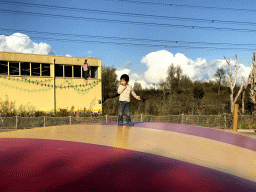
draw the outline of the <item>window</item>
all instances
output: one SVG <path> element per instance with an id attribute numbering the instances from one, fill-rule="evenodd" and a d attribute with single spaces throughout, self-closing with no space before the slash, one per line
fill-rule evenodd
<path id="1" fill-rule="evenodd" d="M 55 64 L 55 77 L 63 77 L 63 65 Z"/>
<path id="2" fill-rule="evenodd" d="M 91 66 L 91 78 L 98 78 L 98 67 L 96 66 Z"/>
<path id="3" fill-rule="evenodd" d="M 31 63 L 31 71 L 32 69 L 31 75 L 34 76 L 40 76 L 40 63 Z"/>
<path id="4" fill-rule="evenodd" d="M 72 66 L 70 65 L 64 65 L 65 69 L 65 77 L 72 77 Z"/>
<path id="5" fill-rule="evenodd" d="M 8 62 L 6 61 L 0 61 L 0 74 L 3 75 L 8 75 Z"/>
<path id="6" fill-rule="evenodd" d="M 21 63 L 21 75 L 25 75 L 30 76 L 30 63 Z"/>
<path id="7" fill-rule="evenodd" d="M 19 63 L 17 62 L 9 62 L 9 67 L 10 73 L 8 74 L 13 75 L 19 75 Z"/>
<path id="8" fill-rule="evenodd" d="M 50 76 L 50 64 L 42 64 L 42 76 Z"/>
<path id="9" fill-rule="evenodd" d="M 81 79 L 81 66 L 79 65 L 75 65 L 73 66 L 74 70 L 74 77 L 80 77 Z"/>

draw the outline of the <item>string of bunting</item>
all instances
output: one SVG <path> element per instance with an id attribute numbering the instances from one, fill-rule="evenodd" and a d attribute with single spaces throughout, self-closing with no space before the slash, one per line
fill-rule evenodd
<path id="1" fill-rule="evenodd" d="M 43 81 L 44 80 L 38 81 L 37 80 L 35 81 L 31 80 L 26 78 L 27 77 L 22 77 L 22 79 L 17 78 L 17 79 L 9 77 L 4 76 L 6 77 L 4 77 L 0 76 L 0 78 L 6 79 L 10 80 L 23 82 L 24 81 L 26 83 L 34 83 L 32 84 L 36 83 L 37 84 L 46 82 L 54 80 L 52 79 L 45 80 Z"/>
<path id="2" fill-rule="evenodd" d="M 74 85 L 73 81 L 71 79 L 71 83 L 67 80 L 65 81 L 71 86 L 67 86 L 69 87 L 67 88 L 72 87 L 78 92 L 84 95 L 85 94 L 89 92 L 90 90 L 91 89 L 100 83 L 98 82 L 101 82 L 101 79 L 98 80 L 93 82 L 94 83 L 90 83 L 87 85 L 81 85 L 80 83 L 80 88 L 81 86 L 85 87 L 83 86 L 87 86 L 89 85 L 90 87 L 86 89 L 80 89 L 76 88 L 78 87 L 78 85 Z M 72 85 L 70 84 L 72 83 Z"/>
<path id="3" fill-rule="evenodd" d="M 43 82 L 50 81 L 54 80 L 52 79 L 51 79 L 43 81 L 37 81 L 27 80 L 27 78 L 23 78 L 22 80 L 9 77 L 4 77 L 0 76 L 0 78 L 8 79 L 9 80 L 18 81 L 22 82 L 25 81 L 25 83 L 39 84 L 42 86 L 47 86 L 50 88 L 46 89 L 37 89 L 39 90 L 33 89 L 29 89 L 23 88 L 16 86 L 12 86 L 8 84 L 6 84 L 2 82 L 0 83 L 8 87 L 15 88 L 19 90 L 22 90 L 30 92 L 47 91 L 53 88 L 53 85 L 47 84 Z M 66 88 L 64 89 L 68 88 L 69 90 L 69 87 L 74 89 L 78 92 L 84 94 L 88 93 L 90 89 L 91 89 L 97 85 L 98 85 L 99 82 L 101 82 L 101 79 L 97 80 L 92 83 L 90 83 L 86 85 L 82 85 L 80 84 L 80 87 L 91 86 L 86 89 L 79 89 L 77 88 L 79 85 L 74 85 L 73 81 L 71 79 L 71 83 L 66 79 L 64 79 L 66 80 L 59 85 L 56 85 L 55 88 L 61 88 L 59 89 Z M 68 82 L 68 86 L 63 86 L 64 83 Z M 72 85 L 70 84 L 72 83 Z"/>

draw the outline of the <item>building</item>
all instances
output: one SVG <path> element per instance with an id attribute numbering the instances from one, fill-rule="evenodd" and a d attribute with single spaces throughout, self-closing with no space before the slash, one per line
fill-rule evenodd
<path id="1" fill-rule="evenodd" d="M 32 111 L 32 109 L 47 112 L 55 112 L 64 109 L 70 110 L 73 105 L 75 111 L 80 111 L 85 109 L 88 111 L 97 111 L 102 112 L 102 95 L 101 72 L 101 59 L 88 58 L 88 62 L 91 66 L 91 75 L 92 79 L 86 84 L 84 80 L 81 65 L 85 62 L 84 58 L 48 55 L 32 54 L 5 52 L 0 52 L 0 98 L 2 101 L 6 100 L 7 95 L 10 102 L 15 102 L 16 109 L 19 109 L 20 105 L 25 106 L 28 112 Z"/>

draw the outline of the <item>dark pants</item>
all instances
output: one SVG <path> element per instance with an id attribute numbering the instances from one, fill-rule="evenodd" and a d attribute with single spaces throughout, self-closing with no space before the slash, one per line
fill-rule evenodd
<path id="1" fill-rule="evenodd" d="M 86 80 L 90 77 L 89 72 L 89 70 L 85 71 L 84 72 L 84 79 Z"/>
<path id="2" fill-rule="evenodd" d="M 119 125 L 121 123 L 123 123 L 123 113 L 125 110 L 126 119 L 126 123 L 131 123 L 130 110 L 130 102 L 123 101 L 119 101 L 119 110 L 118 121 Z"/>

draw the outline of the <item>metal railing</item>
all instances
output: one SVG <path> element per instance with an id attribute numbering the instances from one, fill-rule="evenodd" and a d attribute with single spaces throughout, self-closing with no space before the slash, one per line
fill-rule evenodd
<path id="1" fill-rule="evenodd" d="M 90 117 L 75 117 L 71 116 L 63 117 L 51 117 L 47 116 L 37 117 L 21 117 L 17 116 L 11 117 L 0 117 L 0 129 L 27 129 L 37 127 L 57 126 L 62 125 L 82 124 L 91 123 L 117 122 L 119 116 L 114 116 L 104 115 L 106 116 Z M 131 116 L 132 122 L 159 122 L 181 124 L 193 125 L 212 128 L 231 129 L 232 125 L 232 118 L 233 118 L 232 114 L 212 115 L 183 115 L 185 114 L 177 115 L 157 116 L 151 115 L 146 115 L 140 114 L 142 115 L 135 115 Z M 243 115 L 243 117 L 239 116 L 239 121 L 243 123 L 253 123 L 253 117 L 250 115 Z M 246 122 L 242 121 L 244 119 L 246 119 Z"/>

